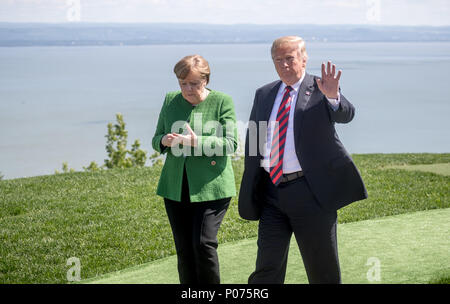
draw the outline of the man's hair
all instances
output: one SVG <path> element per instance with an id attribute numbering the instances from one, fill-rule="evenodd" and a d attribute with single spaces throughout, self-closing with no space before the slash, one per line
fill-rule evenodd
<path id="1" fill-rule="evenodd" d="M 208 63 L 202 56 L 198 55 L 190 55 L 183 58 L 176 64 L 174 68 L 174 72 L 178 79 L 185 79 L 191 71 L 195 70 L 200 73 L 202 78 L 206 80 L 207 84 L 209 83 L 210 72 L 210 68 Z"/>
<path id="2" fill-rule="evenodd" d="M 286 36 L 276 39 L 273 43 L 271 49 L 271 55 L 273 60 L 276 50 L 284 44 L 291 43 L 298 43 L 298 48 L 299 52 L 299 56 L 308 58 L 308 56 L 306 50 L 305 42 L 301 37 L 297 36 Z"/>

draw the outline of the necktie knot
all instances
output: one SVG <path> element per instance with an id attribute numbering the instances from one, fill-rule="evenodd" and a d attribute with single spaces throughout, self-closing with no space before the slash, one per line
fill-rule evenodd
<path id="1" fill-rule="evenodd" d="M 294 89 L 290 86 L 286 86 L 285 90 L 289 93 Z"/>

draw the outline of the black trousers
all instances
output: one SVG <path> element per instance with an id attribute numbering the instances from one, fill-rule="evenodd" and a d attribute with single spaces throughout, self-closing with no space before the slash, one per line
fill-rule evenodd
<path id="1" fill-rule="evenodd" d="M 183 183 L 182 198 L 181 203 L 164 198 L 166 210 L 172 230 L 177 254 L 179 278 L 181 284 L 220 284 L 220 278 L 219 263 L 217 252 L 218 243 L 217 236 L 218 230 L 225 215 L 229 205 L 231 198 L 226 198 L 212 201 L 200 202 L 190 202 L 186 175 L 184 172 Z"/>
<path id="2" fill-rule="evenodd" d="M 293 232 L 294 233 L 305 267 L 309 283 L 330 283 L 334 284 L 341 283 L 340 267 L 338 258 L 336 229 L 337 225 L 337 212 L 322 209 L 311 191 L 304 177 L 285 183 L 280 183 L 277 188 L 271 182 L 268 173 L 264 172 L 264 176 L 260 185 L 263 190 L 264 205 L 259 223 L 258 238 L 258 247 L 256 268 L 249 278 L 249 283 L 284 283 L 290 240 Z"/>

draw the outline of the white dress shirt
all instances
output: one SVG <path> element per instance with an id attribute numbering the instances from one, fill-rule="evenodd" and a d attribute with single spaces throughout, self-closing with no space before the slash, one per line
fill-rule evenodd
<path id="1" fill-rule="evenodd" d="M 287 174 L 303 170 L 302 169 L 297 157 L 294 138 L 294 118 L 295 108 L 301 84 L 305 76 L 305 72 L 300 80 L 291 86 L 293 89 L 290 93 L 291 98 L 290 103 L 290 110 L 285 143 L 282 168 L 283 174 Z M 270 152 L 277 113 L 280 105 L 287 85 L 282 82 L 276 96 L 268 124 L 267 133 L 267 138 L 264 147 L 262 165 L 266 171 L 270 173 Z M 327 98 L 333 110 L 335 111 L 339 108 L 340 100 L 338 93 L 338 99 L 331 99 Z"/>

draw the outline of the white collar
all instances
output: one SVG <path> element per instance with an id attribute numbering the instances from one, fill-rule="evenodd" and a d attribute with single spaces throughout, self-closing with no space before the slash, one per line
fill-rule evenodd
<path id="1" fill-rule="evenodd" d="M 300 87 L 305 77 L 306 74 L 305 71 L 299 81 L 292 85 L 291 86 L 296 93 L 298 93 Z M 280 87 L 280 91 L 284 91 L 284 89 L 285 89 L 287 85 L 283 82 L 282 83 Z"/>

